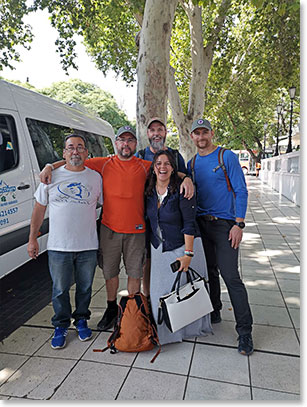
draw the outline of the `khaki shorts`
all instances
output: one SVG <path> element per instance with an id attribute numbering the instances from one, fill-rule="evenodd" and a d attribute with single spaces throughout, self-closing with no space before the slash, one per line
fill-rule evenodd
<path id="1" fill-rule="evenodd" d="M 123 260 L 127 276 L 134 278 L 141 278 L 143 266 L 146 254 L 145 245 L 145 233 L 137 233 L 133 234 L 119 233 L 113 231 L 101 223 L 100 230 L 100 246 L 98 258 L 98 262 L 103 271 L 104 277 L 107 280 L 117 276 L 120 272 L 121 257 L 123 254 Z"/>

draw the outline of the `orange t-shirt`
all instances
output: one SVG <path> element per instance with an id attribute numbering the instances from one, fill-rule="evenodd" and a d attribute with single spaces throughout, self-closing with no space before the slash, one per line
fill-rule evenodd
<path id="1" fill-rule="evenodd" d="M 120 160 L 117 155 L 110 157 L 102 157 L 92 158 L 85 161 L 85 166 L 98 172 L 103 176 L 103 210 L 102 223 L 112 230 L 118 233 L 145 233 L 144 207 L 144 189 L 147 176 L 151 163 L 150 161 L 146 161 L 133 156 L 131 160 L 125 161 Z"/>

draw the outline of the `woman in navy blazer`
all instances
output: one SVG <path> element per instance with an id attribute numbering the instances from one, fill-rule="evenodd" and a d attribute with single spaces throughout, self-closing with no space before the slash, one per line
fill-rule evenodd
<path id="1" fill-rule="evenodd" d="M 196 213 L 196 202 L 195 195 L 189 200 L 179 193 L 181 180 L 177 174 L 176 162 L 172 154 L 167 150 L 161 150 L 155 154 L 145 190 L 146 202 L 146 213 L 150 227 L 151 259 L 150 298 L 154 317 L 157 323 L 159 301 L 160 297 L 170 292 L 175 277 L 169 265 L 178 259 L 180 263 L 178 270 L 187 271 L 190 265 L 200 274 L 207 278 L 207 268 L 201 240 L 197 232 Z M 160 343 L 179 342 L 186 338 L 207 334 L 212 331 L 209 315 L 200 319 L 173 333 L 163 324 L 157 324 Z M 193 249 L 195 246 L 195 254 Z"/>

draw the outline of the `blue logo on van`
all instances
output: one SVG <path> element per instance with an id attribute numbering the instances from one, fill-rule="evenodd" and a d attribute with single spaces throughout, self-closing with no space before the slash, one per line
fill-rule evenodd
<path id="1" fill-rule="evenodd" d="M 1 180 L 0 181 L 0 205 L 1 207 L 9 205 L 15 204 L 19 201 L 16 200 L 16 186 L 9 186 L 5 181 Z"/>
<path id="2" fill-rule="evenodd" d="M 78 200 L 87 200 L 87 199 L 90 195 L 90 193 L 86 187 L 79 182 L 70 182 L 72 183 L 62 182 L 58 187 L 58 191 L 62 194 L 73 199 Z"/>

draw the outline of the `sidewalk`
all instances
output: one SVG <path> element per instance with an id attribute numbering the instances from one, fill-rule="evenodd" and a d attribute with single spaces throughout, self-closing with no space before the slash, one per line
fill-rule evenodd
<path id="1" fill-rule="evenodd" d="M 247 288 L 254 320 L 253 336 L 255 351 L 249 358 L 237 353 L 237 335 L 234 328 L 234 316 L 226 289 L 223 283 L 223 300 L 222 323 L 213 325 L 215 334 L 190 341 L 163 346 L 162 351 L 154 363 L 149 363 L 155 351 L 138 353 L 94 353 L 92 348 L 104 348 L 110 332 L 99 333 L 95 328 L 103 313 L 106 302 L 105 282 L 99 268 L 96 274 L 91 305 L 92 315 L 89 325 L 94 330 L 93 341 L 80 342 L 74 329 L 70 328 L 65 349 L 51 350 L 50 341 L 53 331 L 50 321 L 53 311 L 50 304 L 14 332 L 0 344 L 0 400 L 34 400 L 299 400 L 300 386 L 300 323 L 300 208 L 267 187 L 254 177 L 247 177 L 249 200 L 245 231 L 240 253 L 240 270 Z M 120 289 L 125 294 L 126 280 L 121 272 Z"/>

